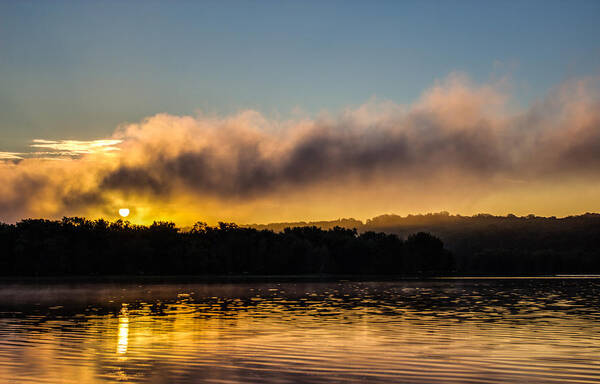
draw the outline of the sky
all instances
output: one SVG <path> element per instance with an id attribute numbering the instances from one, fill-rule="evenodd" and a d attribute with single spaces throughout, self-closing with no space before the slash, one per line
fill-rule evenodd
<path id="1" fill-rule="evenodd" d="M 600 2 L 594 1 L 374 1 L 285 1 L 145 2 L 127 1 L 69 2 L 0 1 L 0 175 L 5 181 L 0 188 L 0 220 L 13 221 L 29 216 L 60 217 L 64 215 L 115 216 L 121 206 L 131 208 L 131 221 L 147 222 L 156 219 L 254 222 L 331 219 L 351 216 L 364 219 L 383 213 L 414 213 L 444 210 L 464 214 L 480 213 L 565 215 L 600 210 L 600 134 L 598 92 L 600 61 Z"/>

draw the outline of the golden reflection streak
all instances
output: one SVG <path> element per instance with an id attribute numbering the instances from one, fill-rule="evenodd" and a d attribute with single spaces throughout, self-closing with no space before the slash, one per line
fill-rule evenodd
<path id="1" fill-rule="evenodd" d="M 123 304 L 119 317 L 118 332 L 118 338 L 116 354 L 121 355 L 126 354 L 128 346 L 129 326 L 129 320 L 127 308 L 127 304 Z"/>

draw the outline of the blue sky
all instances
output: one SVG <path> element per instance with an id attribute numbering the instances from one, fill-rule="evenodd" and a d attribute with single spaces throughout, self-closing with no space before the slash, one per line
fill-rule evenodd
<path id="1" fill-rule="evenodd" d="M 401 103 L 412 102 L 437 79 L 459 70 L 480 83 L 507 74 L 517 88 L 517 102 L 525 104 L 542 95 L 551 87 L 571 77 L 597 74 L 600 67 L 600 1 L 390 1 L 285 1 L 145 2 L 125 1 L 67 2 L 1 1 L 0 6 L 0 151 L 24 151 L 32 138 L 92 140 L 110 135 L 119 123 L 132 122 L 157 113 L 192 114 L 198 109 L 212 113 L 227 114 L 251 107 L 269 116 L 288 116 L 296 107 L 313 115 L 322 110 L 334 111 L 363 103 L 373 96 Z"/>

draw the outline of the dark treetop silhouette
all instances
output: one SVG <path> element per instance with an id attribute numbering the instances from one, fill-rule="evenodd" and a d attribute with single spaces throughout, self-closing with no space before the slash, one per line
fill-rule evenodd
<path id="1" fill-rule="evenodd" d="M 415 275 L 449 273 L 453 268 L 452 257 L 439 239 L 426 233 L 411 235 L 404 241 L 394 234 L 367 232 L 360 234 L 354 229 L 335 228 L 327 230 L 311 227 L 288 228 L 278 234 L 273 231 L 239 227 L 235 224 L 221 223 L 215 228 L 198 222 L 190 231 L 182 232 L 172 222 L 156 222 L 149 226 L 134 225 L 120 220 L 111 223 L 104 220 L 91 221 L 81 218 L 64 218 L 60 221 L 27 219 L 14 225 L 0 224 L 0 269 L 4 275 L 155 275 L 203 275 L 250 274 L 254 275 L 309 274 L 388 274 Z"/>
<path id="2" fill-rule="evenodd" d="M 0 274 L 17 276 L 72 275 L 279 275 L 325 274 L 419 276 L 456 274 L 465 275 L 530 275 L 600 273 L 600 214 L 589 214 L 558 219 L 554 218 L 478 215 L 472 217 L 454 216 L 442 213 L 403 217 L 391 215 L 381 216 L 368 221 L 341 220 L 310 225 L 292 227 L 293 223 L 281 228 L 276 224 L 260 228 L 242 227 L 229 223 L 220 223 L 215 228 L 199 222 L 187 231 L 181 231 L 172 222 L 156 222 L 149 226 L 134 225 L 120 220 L 111 223 L 104 220 L 91 221 L 81 218 L 64 218 L 59 221 L 27 219 L 14 225 L 0 224 Z M 340 227 L 352 224 L 352 229 Z"/>

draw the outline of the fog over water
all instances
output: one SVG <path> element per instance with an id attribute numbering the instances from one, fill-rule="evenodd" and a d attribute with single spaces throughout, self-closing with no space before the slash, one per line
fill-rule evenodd
<path id="1" fill-rule="evenodd" d="M 384 282 L 351 282 L 182 283 L 175 281 L 160 284 L 147 281 L 140 283 L 3 283 L 0 287 L 0 382 L 70 383 L 141 382 L 159 383 L 176 382 L 190 383 L 383 382 L 425 383 L 437 382 L 484 383 L 527 382 L 531 383 L 568 382 L 587 383 L 600 382 L 600 302 L 600 279 L 551 278 L 547 279 L 466 279 Z"/>

